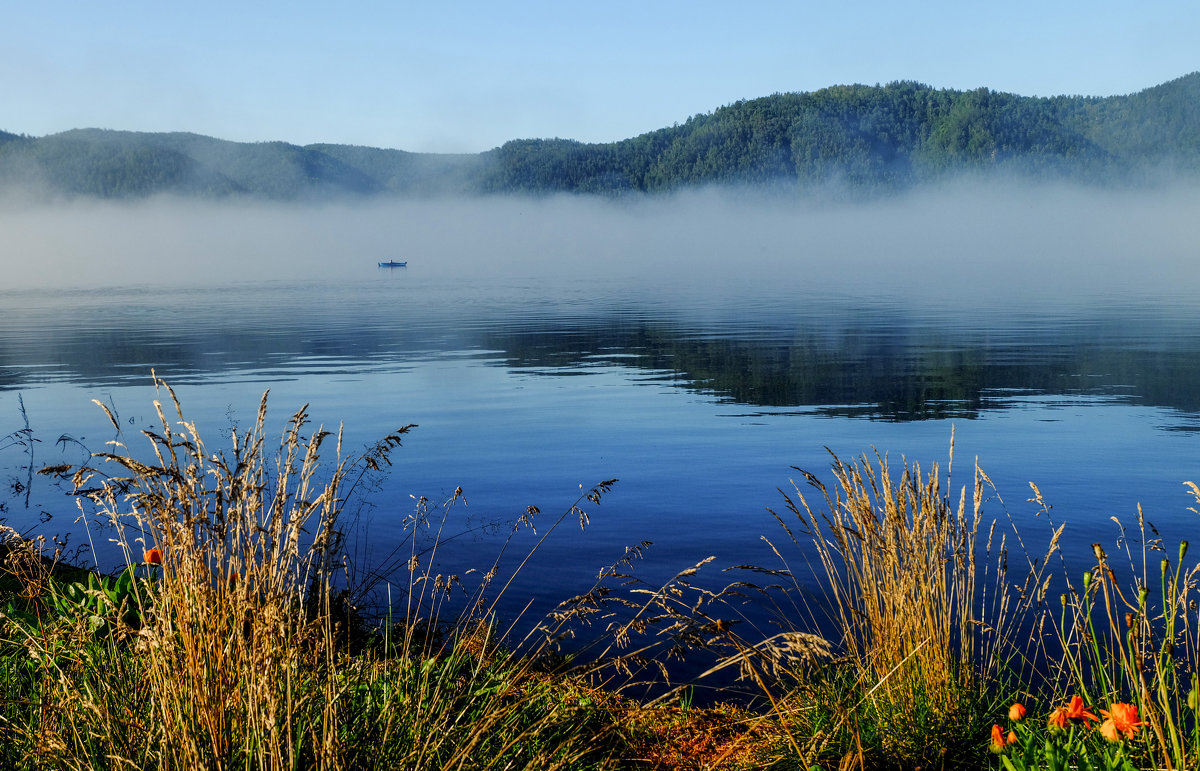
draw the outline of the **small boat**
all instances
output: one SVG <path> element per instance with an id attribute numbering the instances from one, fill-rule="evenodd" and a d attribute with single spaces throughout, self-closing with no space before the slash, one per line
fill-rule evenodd
<path id="1" fill-rule="evenodd" d="M 381 268 L 392 268 L 407 267 L 407 261 L 398 261 L 390 260 L 388 261 L 380 261 L 377 265 Z"/>

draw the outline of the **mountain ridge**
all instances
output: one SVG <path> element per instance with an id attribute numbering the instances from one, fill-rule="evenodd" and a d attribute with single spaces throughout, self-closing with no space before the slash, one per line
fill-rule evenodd
<path id="1" fill-rule="evenodd" d="M 838 190 L 865 195 L 885 194 L 956 174 L 1000 174 L 1101 185 L 1148 185 L 1165 178 L 1200 178 L 1200 71 L 1131 94 L 1111 97 L 1028 97 L 982 88 L 966 91 L 936 88 L 914 81 L 894 81 L 883 86 L 837 85 L 810 92 L 789 92 L 733 102 L 674 124 L 611 143 L 586 143 L 568 139 L 515 139 L 479 154 L 440 154 L 327 143 L 297 145 L 279 141 L 233 142 L 190 132 L 144 132 L 89 128 L 32 138 L 0 130 L 0 188 L 48 198 L 138 198 L 163 193 L 214 198 L 241 197 L 288 200 L 404 195 L 581 193 L 611 195 L 664 192 L 702 185 L 768 186 L 788 190 Z"/>

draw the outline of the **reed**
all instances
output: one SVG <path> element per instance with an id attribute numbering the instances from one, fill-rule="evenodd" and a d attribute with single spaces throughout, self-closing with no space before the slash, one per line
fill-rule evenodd
<path id="1" fill-rule="evenodd" d="M 560 679 L 549 678 L 533 666 L 536 656 L 513 657 L 501 645 L 483 592 L 497 573 L 490 572 L 465 614 L 443 619 L 439 614 L 448 585 L 428 570 L 435 554 L 412 552 L 403 607 L 386 627 L 350 650 L 345 628 L 351 608 L 337 582 L 345 569 L 341 521 L 344 485 L 364 468 L 381 468 L 411 426 L 399 429 L 356 457 L 344 458 L 341 436 L 309 425 L 306 409 L 294 413 L 276 446 L 268 441 L 266 394 L 251 427 L 231 433 L 229 450 L 211 451 L 167 384 L 156 381 L 167 405 L 155 401 L 161 429 L 143 432 L 152 450 L 140 456 L 119 441 L 81 468 L 46 468 L 47 473 L 70 474 L 76 488 L 110 525 L 129 566 L 118 578 L 90 577 L 85 585 L 55 575 L 39 541 L 8 532 L 8 574 L 23 593 L 2 614 L 7 667 L 20 660 L 22 669 L 5 673 L 12 689 L 0 727 L 2 746 L 28 768 L 307 769 L 599 768 L 606 762 L 602 713 Z M 429 526 L 422 513 L 409 521 L 413 528 Z M 603 485 L 584 494 L 598 503 Z M 583 512 L 574 504 L 559 520 Z"/>
<path id="2" fill-rule="evenodd" d="M 186 420 L 173 390 L 158 380 L 174 416 L 169 421 L 160 402 L 154 402 L 162 430 L 143 432 L 153 448 L 145 461 L 120 442 L 93 456 L 93 465 L 48 470 L 72 474 L 74 484 L 110 525 L 129 565 L 123 595 L 97 597 L 100 606 L 65 625 L 28 627 L 27 643 L 42 663 L 45 701 L 54 705 L 53 718 L 40 721 L 35 742 L 40 755 L 64 767 L 87 767 L 101 757 L 117 768 L 124 762 L 159 768 L 337 768 L 340 738 L 331 712 L 339 698 L 332 607 L 338 541 L 339 489 L 353 463 L 342 458 L 339 435 L 334 466 L 322 476 L 321 454 L 332 434 L 319 429 L 308 432 L 306 410 L 295 413 L 274 454 L 267 451 L 265 394 L 253 425 L 244 432 L 233 431 L 231 453 L 210 452 L 195 425 Z M 399 444 L 404 429 L 386 437 L 355 462 L 377 462 Z M 104 605 L 122 620 L 135 608 L 133 623 L 114 626 L 97 635 L 96 620 L 107 616 Z M 115 668 L 124 674 L 117 687 L 106 676 Z M 108 409 L 98 402 L 117 430 L 121 428 Z M 138 735 L 137 752 L 130 752 L 131 735 Z M 53 585 L 42 596 L 57 602 Z M 56 655 L 56 647 L 74 655 Z"/>
<path id="3" fill-rule="evenodd" d="M 834 487 L 828 487 L 813 474 L 801 471 L 806 481 L 821 494 L 823 506 L 811 506 L 798 484 L 784 498 L 787 514 L 775 516 L 802 553 L 815 555 L 819 610 L 810 622 L 834 638 L 838 660 L 816 674 L 799 678 L 786 717 L 804 726 L 806 733 L 840 747 L 861 767 L 871 753 L 907 768 L 947 763 L 947 752 L 973 753 L 972 740 L 986 716 L 997 684 L 1005 680 L 1012 660 L 1015 610 L 1007 584 L 1004 536 L 992 543 L 993 528 L 983 529 L 982 507 L 990 481 L 976 463 L 969 496 L 965 485 L 954 502 L 949 491 L 954 443 L 945 477 L 935 464 L 926 476 L 917 463 L 904 463 L 896 475 L 885 456 L 864 456 L 849 464 L 833 456 Z"/>

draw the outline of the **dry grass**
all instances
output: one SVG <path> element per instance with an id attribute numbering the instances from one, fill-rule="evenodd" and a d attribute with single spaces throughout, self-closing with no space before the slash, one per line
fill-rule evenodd
<path id="1" fill-rule="evenodd" d="M 162 429 L 142 432 L 152 451 L 139 453 L 118 442 L 83 467 L 44 470 L 71 477 L 76 488 L 111 526 L 130 566 L 118 579 L 89 577 L 87 586 L 52 580 L 41 554 L 44 545 L 10 533 L 13 571 L 35 613 L 0 612 L 1 644 L 29 650 L 0 657 L 0 665 L 19 664 L 4 685 L 25 683 L 1 700 L 22 710 L 22 721 L 0 721 L 0 756 L 20 755 L 29 768 L 310 769 L 610 768 L 619 738 L 606 707 L 584 692 L 583 676 L 629 669 L 648 649 L 627 650 L 573 669 L 555 649 L 588 604 L 571 603 L 520 640 L 496 624 L 495 605 L 540 544 L 563 522 L 588 523 L 587 506 L 598 504 L 615 479 L 586 490 L 548 527 L 532 506 L 512 532 L 538 526 L 537 542 L 508 569 L 501 568 L 508 545 L 468 591 L 466 578 L 433 572 L 459 492 L 444 504 L 439 521 L 423 498 L 407 523 L 412 551 L 402 569 L 407 578 L 384 626 L 350 651 L 344 631 L 346 599 L 335 587 L 349 580 L 340 530 L 344 484 L 362 469 L 385 466 L 408 426 L 350 460 L 343 458 L 340 436 L 309 426 L 305 409 L 294 414 L 275 446 L 268 441 L 265 394 L 252 427 L 232 433 L 229 449 L 212 452 L 165 382 L 156 381 L 166 404 L 155 403 Z M 626 606 L 641 608 L 629 619 L 605 622 L 618 647 L 626 645 L 632 630 L 691 623 L 679 609 L 649 617 L 671 592 L 680 592 L 692 570 Z M 470 592 L 461 612 L 445 613 L 450 595 Z"/>
<path id="2" fill-rule="evenodd" d="M 856 702 L 837 707 L 839 725 L 823 724 L 821 732 L 850 731 L 860 766 L 864 763 L 863 741 L 876 741 L 884 754 L 908 766 L 944 762 L 944 749 L 970 733 L 980 703 L 987 700 L 989 688 L 1003 674 L 1011 655 L 1013 611 L 1006 584 L 1004 541 L 992 542 L 990 529 L 981 532 L 983 501 L 990 482 L 976 463 L 969 497 L 965 486 L 954 502 L 949 491 L 954 442 L 945 478 L 936 464 L 926 476 L 917 464 L 904 463 L 897 478 L 886 458 L 865 456 L 848 465 L 834 456 L 832 493 L 815 475 L 803 471 L 806 481 L 823 495 L 824 508 L 813 508 L 798 487 L 784 498 L 790 517 L 776 516 L 798 546 L 816 556 L 821 605 L 830 619 L 817 625 L 837 630 L 840 677 L 852 679 L 834 689 L 859 695 Z M 812 541 L 802 544 L 793 528 Z M 798 693 L 815 693 L 808 686 Z"/>
<path id="3" fill-rule="evenodd" d="M 168 406 L 155 402 L 162 430 L 143 432 L 153 451 L 139 455 L 120 442 L 94 457 L 89 466 L 46 470 L 71 475 L 76 487 L 111 525 L 131 567 L 120 577 L 71 588 L 28 566 L 41 566 L 40 545 L 14 535 L 11 553 L 35 614 L 5 613 L 4 637 L 29 651 L 30 670 L 13 678 L 33 683 L 40 709 L 24 701 L 26 728 L 6 723 L 33 768 L 282 769 L 599 767 L 604 756 L 595 719 L 580 719 L 581 706 L 542 682 L 532 666 L 537 657 L 514 658 L 502 653 L 482 594 L 496 573 L 489 573 L 467 615 L 445 621 L 437 615 L 449 586 L 413 553 L 405 608 L 369 649 L 350 655 L 339 623 L 345 603 L 335 586 L 345 558 L 339 528 L 344 483 L 361 468 L 383 466 L 409 427 L 402 428 L 351 460 L 343 456 L 340 436 L 309 426 L 305 408 L 293 415 L 276 446 L 268 441 L 265 394 L 252 427 L 232 433 L 230 449 L 212 452 L 167 385 L 156 380 Z M 413 528 L 429 525 L 420 514 L 409 522 Z M 564 516 L 583 513 L 574 505 Z M 598 502 L 600 489 L 586 493 Z"/>
<path id="4" fill-rule="evenodd" d="M 112 526 L 129 565 L 156 551 L 146 579 L 133 582 L 127 601 L 142 610 L 140 629 L 118 629 L 108 646 L 111 652 L 135 633 L 136 671 L 129 674 L 146 708 L 135 720 L 144 732 L 145 755 L 138 761 L 162 768 L 336 768 L 342 750 L 334 711 L 340 695 L 333 673 L 337 656 L 331 606 L 338 551 L 339 490 L 352 464 L 342 457 L 340 436 L 336 436 L 335 461 L 329 468 L 320 459 L 332 433 L 308 427 L 304 408 L 293 416 L 275 453 L 267 451 L 265 394 L 254 424 L 243 432 L 233 431 L 231 452 L 211 453 L 195 425 L 186 420 L 171 388 L 159 380 L 158 385 L 169 397 L 170 420 L 156 400 L 161 432 L 144 431 L 152 446 L 153 459 L 141 460 L 122 443 L 92 457 L 100 463 L 74 470 L 73 482 Z M 128 725 L 127 715 L 109 713 L 110 699 L 83 673 L 56 664 L 52 698 L 72 711 L 76 720 L 44 726 L 38 741 L 64 759 L 94 754 L 107 726 Z M 399 444 L 402 430 L 390 435 L 354 462 L 379 463 Z M 104 748 L 105 755 L 121 757 L 126 746 Z M 76 735 L 81 726 L 91 726 L 87 742 Z"/>

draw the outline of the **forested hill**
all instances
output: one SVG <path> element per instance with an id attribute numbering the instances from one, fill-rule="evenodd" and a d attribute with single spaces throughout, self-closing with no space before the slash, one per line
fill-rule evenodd
<path id="1" fill-rule="evenodd" d="M 1200 71 L 1131 95 L 1112 97 L 1026 97 L 988 90 L 956 91 L 906 81 L 880 86 L 836 86 L 813 92 L 780 94 L 731 104 L 673 126 L 612 143 L 590 144 L 561 139 L 515 140 L 481 154 L 445 155 L 327 144 L 300 146 L 279 142 L 235 143 L 187 133 L 142 133 L 88 129 L 35 138 L 0 131 L 0 186 L 39 196 L 127 198 L 169 193 L 214 197 L 245 196 L 285 200 L 345 196 L 571 192 L 609 194 L 664 191 L 706 184 L 770 185 L 785 188 L 819 187 L 871 194 L 896 190 L 961 172 L 990 173 L 1108 185 L 1145 184 L 1180 177 L 1200 178 Z"/>

